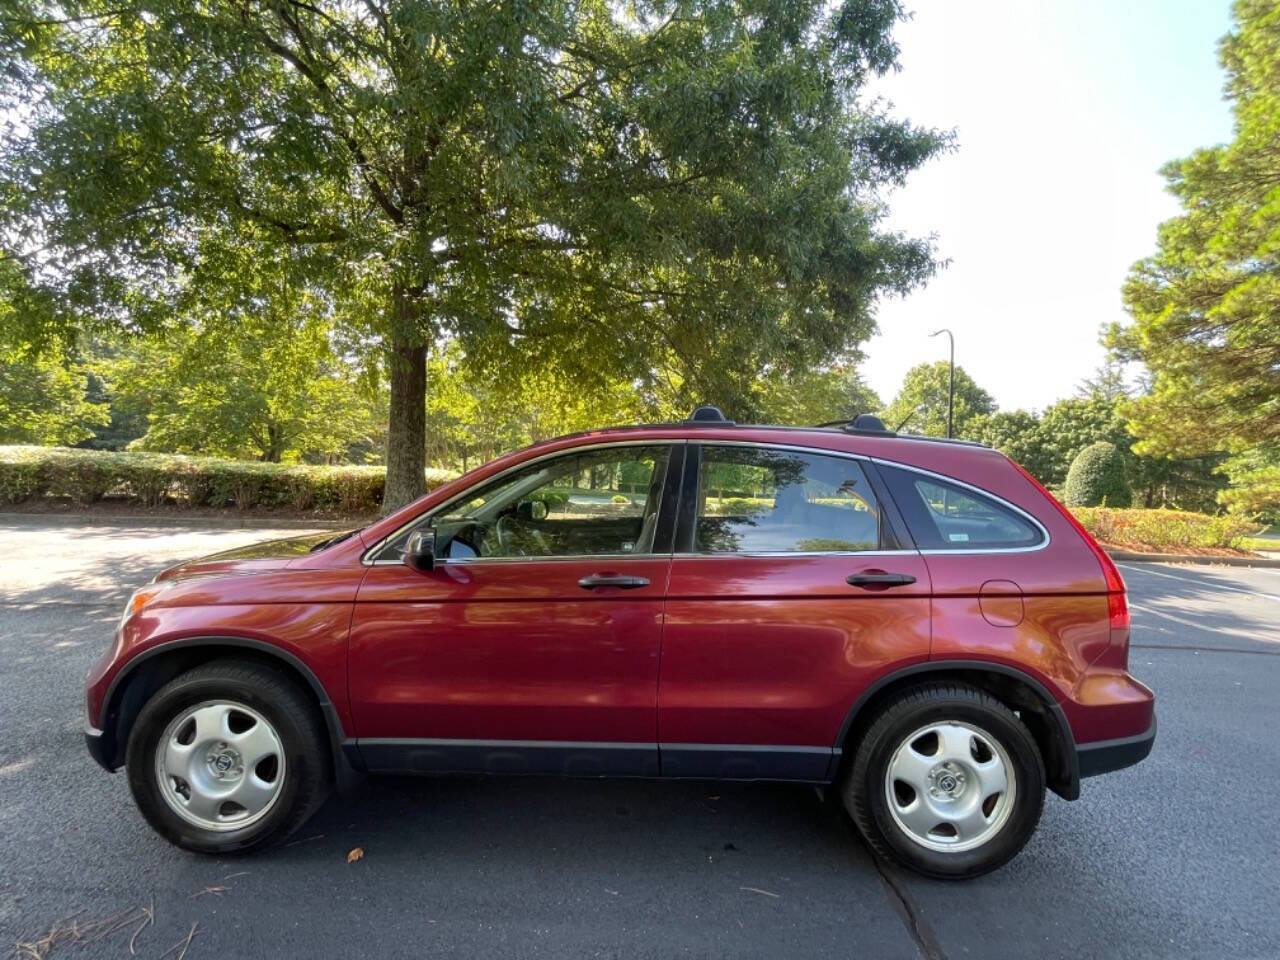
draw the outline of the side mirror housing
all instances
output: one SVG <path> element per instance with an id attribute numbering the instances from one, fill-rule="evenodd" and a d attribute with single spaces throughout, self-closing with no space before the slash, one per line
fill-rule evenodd
<path id="1" fill-rule="evenodd" d="M 407 542 L 404 557 L 405 564 L 419 571 L 433 571 L 436 561 L 435 553 L 436 541 L 436 535 L 434 530 L 428 529 L 414 532 L 410 536 Z"/>

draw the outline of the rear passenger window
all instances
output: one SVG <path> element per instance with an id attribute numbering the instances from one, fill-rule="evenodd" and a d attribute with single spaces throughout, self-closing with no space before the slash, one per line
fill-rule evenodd
<path id="1" fill-rule="evenodd" d="M 1021 549 L 1041 545 L 1045 535 L 1037 526 L 1013 510 L 970 489 L 912 471 L 880 465 L 880 469 L 918 547 L 922 549 L 946 550 Z"/>
<path id="2" fill-rule="evenodd" d="M 764 448 L 706 445 L 701 448 L 701 467 L 694 542 L 694 552 L 720 554 L 745 553 L 806 553 L 870 551 L 880 548 L 880 509 L 860 464 L 855 460 Z"/>

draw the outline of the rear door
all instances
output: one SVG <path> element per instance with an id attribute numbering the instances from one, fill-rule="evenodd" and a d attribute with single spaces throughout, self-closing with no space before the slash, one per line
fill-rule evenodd
<path id="1" fill-rule="evenodd" d="M 778 446 L 708 442 L 688 447 L 676 544 L 669 583 L 658 705 L 659 737 L 663 775 L 824 779 L 838 754 L 834 749 L 846 715 L 859 694 L 888 667 L 928 659 L 930 638 L 930 579 L 922 557 L 907 544 L 901 521 L 862 460 L 838 454 Z"/>

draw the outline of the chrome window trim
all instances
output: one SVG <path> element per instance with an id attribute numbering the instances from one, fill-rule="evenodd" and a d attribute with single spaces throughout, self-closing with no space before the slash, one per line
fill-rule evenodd
<path id="1" fill-rule="evenodd" d="M 547 459 L 579 452 L 631 446 L 652 446 L 696 443 L 701 446 L 728 446 L 788 450 L 866 462 L 916 473 L 967 489 L 1004 507 L 1030 522 L 1043 536 L 1041 543 L 1028 547 L 976 548 L 970 549 L 924 549 L 889 551 L 843 552 L 679 553 L 572 555 L 560 557 L 464 558 L 440 560 L 440 565 L 498 562 L 528 562 L 534 560 L 633 559 L 640 557 L 682 557 L 697 558 L 847 556 L 856 557 L 918 554 L 923 555 L 953 556 L 1032 553 L 1047 549 L 1052 539 L 1046 527 L 1027 511 L 992 492 L 945 474 L 881 457 L 816 446 L 718 438 L 683 437 L 622 440 L 568 447 L 524 461 L 469 487 L 444 503 L 424 512 L 384 537 L 362 555 L 362 564 L 366 566 L 401 565 L 403 560 L 371 559 L 392 540 L 408 529 L 458 501 L 480 486 Z"/>
<path id="2" fill-rule="evenodd" d="M 1038 544 L 1025 547 L 1005 547 L 958 549 L 931 548 L 918 550 L 921 555 L 930 556 L 1012 554 L 1037 552 L 1047 548 L 1052 540 L 1049 531 L 1038 519 L 1025 510 L 992 492 L 950 476 L 926 469 L 882 458 L 868 457 L 875 464 L 919 474 L 971 491 L 1009 510 L 1032 524 L 1041 534 L 1043 539 Z"/>
<path id="3" fill-rule="evenodd" d="M 385 536 L 362 554 L 361 563 L 365 566 L 403 565 L 402 559 L 388 560 L 375 556 L 398 536 L 463 499 L 473 491 L 543 461 L 589 451 L 638 446 L 667 446 L 672 448 L 689 442 L 687 438 L 650 439 L 646 440 L 626 440 L 577 445 L 556 450 L 523 461 L 468 487 L 444 502 L 423 512 Z M 620 557 L 664 557 L 670 554 L 645 553 L 641 554 L 589 554 L 554 557 L 476 558 L 443 559 L 438 564 L 455 563 L 498 562 L 563 559 L 608 559 Z"/>
<path id="4" fill-rule="evenodd" d="M 699 552 L 679 553 L 673 554 L 676 559 L 780 558 L 809 557 L 847 557 L 904 556 L 919 555 L 921 550 L 906 550 L 844 551 L 766 551 L 722 553 Z"/>

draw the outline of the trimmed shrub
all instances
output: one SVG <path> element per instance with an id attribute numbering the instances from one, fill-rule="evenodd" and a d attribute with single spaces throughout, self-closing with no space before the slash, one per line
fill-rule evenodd
<path id="1" fill-rule="evenodd" d="M 1210 548 L 1243 547 L 1248 538 L 1260 531 L 1261 526 L 1233 515 L 1217 516 L 1174 510 L 1152 509 L 1114 509 L 1102 507 L 1076 507 L 1071 511 L 1091 535 L 1104 542 L 1119 545 L 1143 546 L 1166 551 L 1182 548 Z"/>
<path id="2" fill-rule="evenodd" d="M 1126 478 L 1123 456 L 1113 443 L 1097 442 L 1083 449 L 1076 457 L 1070 466 L 1066 480 L 1064 502 L 1067 506 L 1074 507 L 1106 506 L 1123 508 L 1132 505 L 1132 492 Z"/>
<path id="3" fill-rule="evenodd" d="M 16 503 L 43 495 L 47 484 L 41 462 L 38 456 L 27 451 L 38 451 L 42 448 L 8 447 L 7 451 L 12 451 L 11 455 L 0 460 L 0 500 L 11 503 Z"/>
<path id="4" fill-rule="evenodd" d="M 286 507 L 301 511 L 320 510 L 356 514 L 376 513 L 381 503 L 386 476 L 382 466 L 335 466 L 287 465 L 139 452 L 117 452 L 31 446 L 0 446 L 0 501 L 16 503 L 44 496 L 69 498 L 88 505 L 110 495 L 154 507 L 170 501 L 191 507 L 233 507 L 242 511 Z M 455 477 L 450 471 L 427 470 L 424 477 L 429 491 Z"/>

